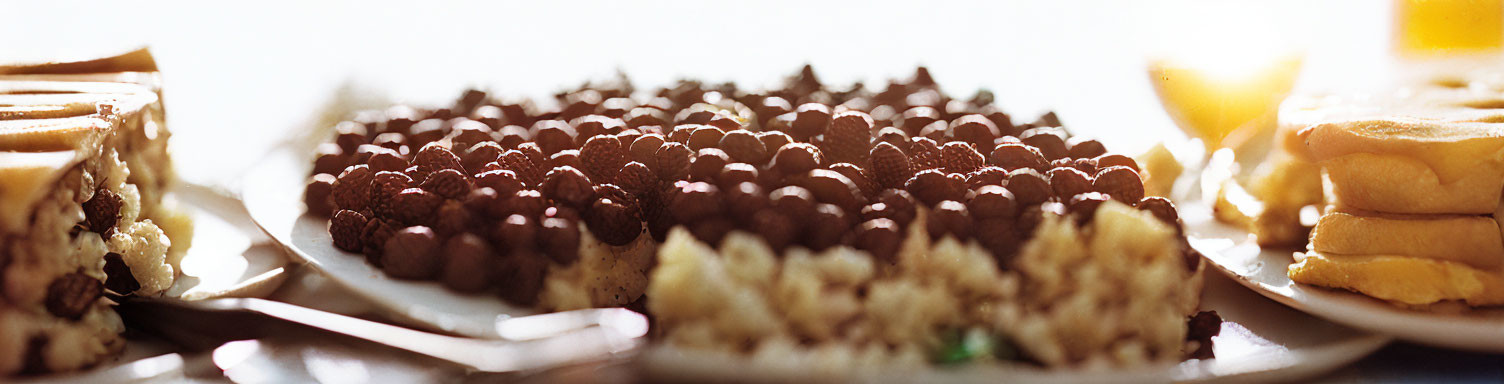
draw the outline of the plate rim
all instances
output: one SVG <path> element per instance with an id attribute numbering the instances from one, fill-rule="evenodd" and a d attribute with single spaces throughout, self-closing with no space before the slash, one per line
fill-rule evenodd
<path id="1" fill-rule="evenodd" d="M 1218 221 L 1210 214 L 1211 208 L 1203 199 L 1189 199 L 1178 203 L 1194 207 L 1196 214 L 1208 214 L 1194 223 L 1187 223 L 1188 229 L 1230 231 L 1245 238 L 1241 241 L 1223 236 L 1202 236 L 1190 235 L 1191 243 L 1216 270 L 1241 285 L 1285 306 L 1334 323 L 1423 345 L 1476 352 L 1495 353 L 1504 352 L 1504 321 L 1424 312 L 1396 307 L 1373 297 L 1350 291 L 1331 289 L 1289 281 L 1289 294 L 1284 293 L 1284 289 L 1254 275 L 1243 275 L 1227 264 L 1233 261 L 1217 257 L 1226 250 L 1208 250 L 1205 245 L 1197 246 L 1198 240 L 1231 240 L 1239 246 L 1253 241 L 1249 232 Z M 1283 261 L 1285 250 L 1270 249 L 1251 243 L 1260 250 L 1257 258 L 1279 257 L 1280 268 L 1287 269 L 1290 264 Z M 1491 343 L 1472 340 L 1477 335 L 1498 342 Z M 1438 322 L 1440 316 L 1449 316 L 1452 320 L 1450 324 Z M 1460 330 L 1475 330 L 1462 334 L 1451 333 Z M 1287 250 L 1292 255 L 1299 251 Z M 1187 210 L 1182 209 L 1183 220 Z"/>

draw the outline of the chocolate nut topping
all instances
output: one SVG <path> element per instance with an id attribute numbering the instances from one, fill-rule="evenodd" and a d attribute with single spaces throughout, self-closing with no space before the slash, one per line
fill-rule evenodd
<path id="1" fill-rule="evenodd" d="M 540 189 L 544 196 L 573 207 L 585 207 L 593 201 L 595 197 L 592 180 L 579 170 L 569 166 L 564 166 L 551 169 L 545 176 Z M 614 172 L 607 175 L 615 175 Z"/>
<path id="2" fill-rule="evenodd" d="M 744 163 L 728 163 L 723 167 L 715 178 L 716 184 L 724 189 L 728 189 L 738 184 L 745 182 L 756 183 L 759 179 L 759 173 L 757 169 L 750 164 Z"/>
<path id="3" fill-rule="evenodd" d="M 691 234 L 701 241 L 712 246 L 719 247 L 722 241 L 729 232 L 735 229 L 735 224 L 729 219 L 722 217 L 711 217 L 695 222 L 688 225 Z"/>
<path id="4" fill-rule="evenodd" d="M 912 137 L 904 149 L 909 158 L 911 166 L 916 173 L 923 170 L 938 168 L 942 166 L 940 155 L 940 147 L 934 140 L 924 137 Z"/>
<path id="5" fill-rule="evenodd" d="M 322 173 L 311 176 L 305 189 L 304 200 L 308 213 L 316 216 L 327 217 L 331 215 L 334 209 L 334 206 L 331 200 L 333 185 L 336 179 L 333 175 Z"/>
<path id="6" fill-rule="evenodd" d="M 918 173 L 906 183 L 906 190 L 925 205 L 932 206 L 944 200 L 959 200 L 963 198 L 967 190 L 965 180 L 958 175 L 948 174 L 938 169 L 928 169 Z"/>
<path id="7" fill-rule="evenodd" d="M 722 204 L 719 188 L 711 184 L 703 182 L 693 182 L 678 188 L 669 201 L 669 210 L 675 220 L 681 223 L 689 223 L 700 219 L 717 215 L 721 212 Z"/>
<path id="8" fill-rule="evenodd" d="M 763 143 L 765 148 L 766 148 L 771 160 L 771 156 L 784 146 L 793 142 L 793 138 L 783 132 L 777 131 L 765 131 L 757 134 L 758 139 Z"/>
<path id="9" fill-rule="evenodd" d="M 376 172 L 387 171 L 401 172 L 408 167 L 408 163 L 397 150 L 389 150 L 382 151 L 376 151 L 365 161 L 371 170 Z"/>
<path id="10" fill-rule="evenodd" d="M 1097 140 L 1077 136 L 1079 137 L 1073 137 L 1067 140 L 1068 156 L 1074 158 L 1094 158 L 1102 155 L 1106 153 L 1106 148 Z"/>
<path id="11" fill-rule="evenodd" d="M 769 193 L 769 198 L 772 202 L 773 206 L 778 212 L 786 214 L 793 218 L 799 218 L 808 217 L 814 214 L 815 210 L 815 197 L 809 190 L 803 187 L 793 185 L 776 189 Z"/>
<path id="12" fill-rule="evenodd" d="M 571 149 L 557 152 L 550 156 L 546 165 L 549 169 L 566 166 L 574 167 L 576 169 L 584 169 L 583 161 L 580 159 L 578 150 Z"/>
<path id="13" fill-rule="evenodd" d="M 349 165 L 350 159 L 337 143 L 322 143 L 315 148 L 315 156 L 313 173 L 338 173 Z"/>
<path id="14" fill-rule="evenodd" d="M 1067 167 L 1053 168 L 1048 174 L 1052 191 L 1053 191 L 1055 196 L 1064 201 L 1075 195 L 1092 191 L 1092 181 L 1090 176 L 1076 169 Z"/>
<path id="15" fill-rule="evenodd" d="M 1000 133 L 997 126 L 981 114 L 967 114 L 951 121 L 949 130 L 955 139 L 970 144 L 975 148 L 981 149 L 993 147 L 993 142 Z"/>
<path id="16" fill-rule="evenodd" d="M 560 218 L 548 218 L 542 220 L 538 235 L 538 249 L 555 262 L 567 266 L 578 260 L 579 256 L 580 231 L 573 221 Z"/>
<path id="17" fill-rule="evenodd" d="M 1031 168 L 1021 168 L 1009 172 L 1006 187 L 1014 196 L 1020 206 L 1036 205 L 1046 201 L 1054 195 L 1048 178 Z"/>
<path id="18" fill-rule="evenodd" d="M 580 157 L 585 166 L 582 171 L 593 180 L 608 180 L 627 163 L 627 156 L 620 141 L 615 136 L 603 136 L 591 137 L 580 150 Z"/>
<path id="19" fill-rule="evenodd" d="M 1022 168 L 1028 168 L 1038 170 L 1044 170 L 1047 166 L 1048 162 L 1037 148 L 1019 143 L 1006 143 L 995 146 L 990 159 L 989 164 L 1001 167 L 1006 170 L 1011 171 Z"/>
<path id="20" fill-rule="evenodd" d="M 444 200 L 441 196 L 419 188 L 408 188 L 397 194 L 391 201 L 391 218 L 408 225 L 427 225 L 433 223 L 435 212 Z"/>
<path id="21" fill-rule="evenodd" d="M 49 284 L 45 300 L 45 306 L 49 313 L 57 317 L 75 321 L 81 318 L 103 294 L 103 283 L 96 279 L 81 272 L 75 272 L 62 275 L 55 279 Z"/>
<path id="22" fill-rule="evenodd" d="M 699 151 L 708 148 L 716 148 L 725 134 L 721 128 L 707 125 L 699 125 L 692 129 L 687 144 L 693 150 Z"/>
<path id="23" fill-rule="evenodd" d="M 398 231 L 387 240 L 382 257 L 382 269 L 394 278 L 419 280 L 434 277 L 439 271 L 442 266 L 438 251 L 440 245 L 434 231 L 427 227 L 421 226 L 412 226 Z"/>
<path id="24" fill-rule="evenodd" d="M 1138 209 L 1149 212 L 1161 221 L 1173 227 L 1179 228 L 1179 217 L 1175 205 L 1169 200 L 1162 197 L 1152 196 L 1143 198 L 1137 205 Z"/>
<path id="25" fill-rule="evenodd" d="M 986 186 L 993 185 L 1000 186 L 1005 185 L 1007 177 L 1007 171 L 999 167 L 991 166 L 985 166 L 967 175 L 967 185 L 969 189 L 976 190 Z"/>
<path id="26" fill-rule="evenodd" d="M 818 103 L 806 103 L 798 106 L 794 113 L 796 114 L 791 126 L 792 129 L 790 133 L 793 137 L 806 139 L 824 133 L 831 122 L 832 115 L 830 109 L 826 105 Z"/>
<path id="27" fill-rule="evenodd" d="M 823 155 L 819 149 L 812 144 L 804 143 L 792 143 L 782 146 L 776 153 L 774 161 L 778 169 L 785 174 L 792 175 L 802 174 L 819 167 L 824 163 Z"/>
<path id="28" fill-rule="evenodd" d="M 875 196 L 877 192 L 882 189 L 872 178 L 867 171 L 854 164 L 848 163 L 837 163 L 831 165 L 829 169 L 838 173 L 849 179 L 858 189 L 863 197 Z"/>
<path id="29" fill-rule="evenodd" d="M 624 166 L 620 172 L 616 174 L 613 183 L 619 186 L 626 191 L 638 196 L 642 196 L 656 190 L 659 184 L 659 180 L 647 166 L 639 162 L 633 161 Z"/>
<path id="30" fill-rule="evenodd" d="M 1099 171 L 1093 181 L 1093 190 L 1106 194 L 1113 199 L 1133 206 L 1143 199 L 1145 193 L 1143 185 L 1138 173 L 1125 166 L 1113 166 Z"/>
<path id="31" fill-rule="evenodd" d="M 667 183 L 679 180 L 683 180 L 689 177 L 692 160 L 695 154 L 689 147 L 681 143 L 669 142 L 660 147 L 655 155 L 657 166 L 657 172 L 659 179 Z"/>
<path id="32" fill-rule="evenodd" d="M 989 185 L 978 189 L 975 195 L 971 197 L 967 207 L 972 215 L 979 219 L 1004 218 L 1011 219 L 1017 215 L 1017 205 L 1014 195 L 1004 187 L 995 185 Z"/>
<path id="33" fill-rule="evenodd" d="M 771 157 L 770 152 L 764 143 L 753 133 L 743 130 L 736 130 L 725 134 L 720 140 L 719 147 L 729 155 L 733 160 L 754 165 L 765 164 Z"/>
<path id="34" fill-rule="evenodd" d="M 457 199 L 466 195 L 473 187 L 468 177 L 457 170 L 449 169 L 443 169 L 432 173 L 420 186 L 421 188 L 448 199 Z"/>
<path id="35" fill-rule="evenodd" d="M 1077 224 L 1082 225 L 1091 221 L 1100 205 L 1109 199 L 1107 196 L 1101 193 L 1095 192 L 1088 192 L 1076 195 L 1069 199 L 1066 205 L 1069 213 L 1072 214 Z"/>
<path id="36" fill-rule="evenodd" d="M 498 256 L 487 242 L 479 236 L 469 233 L 462 233 L 450 238 L 444 245 L 442 249 L 443 257 L 443 265 L 440 274 L 440 279 L 446 287 L 460 292 L 473 293 L 482 291 L 491 286 L 493 278 L 493 270 L 491 265 Z"/>
<path id="37" fill-rule="evenodd" d="M 809 223 L 805 228 L 804 237 L 804 244 L 811 249 L 818 252 L 841 243 L 845 234 L 851 226 L 851 219 L 847 217 L 845 210 L 835 204 L 817 204 L 815 208 L 815 214 L 808 217 Z"/>
<path id="38" fill-rule="evenodd" d="M 857 230 L 854 242 L 856 248 L 870 253 L 878 260 L 894 266 L 897 262 L 897 254 L 903 240 L 902 232 L 899 225 L 895 221 L 885 218 L 876 218 L 864 222 Z"/>
<path id="39" fill-rule="evenodd" d="M 435 216 L 432 229 L 441 236 L 448 237 L 459 233 L 473 231 L 478 227 L 477 214 L 472 213 L 469 209 L 465 208 L 464 204 L 455 200 L 445 200 L 440 206 Z"/>
<path id="40" fill-rule="evenodd" d="M 1108 154 L 1096 157 L 1097 166 L 1100 168 L 1107 168 L 1115 166 L 1125 166 L 1137 172 L 1141 171 L 1140 167 L 1134 159 L 1120 154 Z"/>
<path id="41" fill-rule="evenodd" d="M 596 201 L 589 209 L 584 212 L 584 219 L 589 230 L 600 240 L 608 244 L 619 246 L 632 242 L 642 231 L 642 223 L 639 209 L 608 198 L 603 198 Z"/>
<path id="42" fill-rule="evenodd" d="M 414 157 L 410 165 L 417 166 L 419 174 L 424 176 L 422 179 L 426 179 L 427 175 L 443 169 L 451 169 L 463 171 L 465 169 L 460 158 L 447 148 L 437 143 L 432 143 L 423 147 Z M 421 179 L 414 177 L 415 180 Z"/>
<path id="43" fill-rule="evenodd" d="M 481 173 L 476 176 L 475 185 L 478 188 L 491 188 L 500 196 L 509 196 L 525 188 L 523 183 L 514 172 L 507 170 L 494 170 Z"/>
<path id="44" fill-rule="evenodd" d="M 730 161 L 729 156 L 723 151 L 717 148 L 705 148 L 699 150 L 691 165 L 690 172 L 690 179 L 697 181 L 715 181 L 720 172 Z"/>
<path id="45" fill-rule="evenodd" d="M 116 294 L 121 295 L 129 295 L 141 288 L 141 286 L 123 259 L 123 256 L 117 253 L 109 252 L 104 257 L 105 264 L 103 270 L 106 275 L 105 287 Z"/>
<path id="46" fill-rule="evenodd" d="M 507 201 L 507 207 L 506 211 L 512 214 L 520 214 L 530 218 L 535 217 L 539 217 L 547 207 L 547 200 L 538 190 L 520 190 L 512 195 Z"/>
<path id="47" fill-rule="evenodd" d="M 541 181 L 544 173 L 538 163 L 533 162 L 521 149 L 511 150 L 504 153 L 500 163 L 504 169 L 512 172 L 520 182 L 527 186 L 537 186 Z"/>
<path id="48" fill-rule="evenodd" d="M 1051 128 L 1034 128 L 1024 131 L 1019 137 L 1022 143 L 1037 148 L 1044 157 L 1048 160 L 1054 160 L 1067 156 L 1067 148 L 1063 137 L 1063 133 L 1059 129 Z"/>
<path id="49" fill-rule="evenodd" d="M 944 170 L 949 173 L 955 173 L 966 174 L 974 171 L 980 168 L 984 163 L 985 159 L 970 144 L 959 141 L 953 141 L 947 143 L 941 147 L 941 157 Z"/>
<path id="50" fill-rule="evenodd" d="M 645 165 L 651 165 L 656 163 L 656 155 L 658 150 L 665 143 L 665 139 L 661 134 L 651 133 L 640 137 L 629 146 L 629 152 L 630 160 L 641 163 Z"/>
<path id="51" fill-rule="evenodd" d="M 869 158 L 871 162 L 872 171 L 878 184 L 885 188 L 902 188 L 909 178 L 913 176 L 913 171 L 907 155 L 893 144 L 886 142 L 879 142 L 870 152 Z"/>
<path id="52" fill-rule="evenodd" d="M 386 241 L 398 230 L 385 220 L 375 219 L 367 220 L 366 226 L 362 231 L 361 237 L 362 241 L 362 253 L 366 256 L 368 261 L 377 266 L 381 266 L 381 257 Z"/>
<path id="53" fill-rule="evenodd" d="M 330 221 L 329 229 L 334 245 L 340 249 L 351 252 L 360 252 L 363 246 L 362 233 L 366 225 L 367 217 L 357 212 L 349 210 L 340 210 L 334 214 Z"/>
<path id="54" fill-rule="evenodd" d="M 337 209 L 363 210 L 367 208 L 369 203 L 369 193 L 373 174 L 367 165 L 362 164 L 346 168 L 335 181 L 331 192 L 334 204 Z"/>
<path id="55" fill-rule="evenodd" d="M 951 200 L 947 200 L 938 203 L 934 210 L 930 211 L 926 218 L 927 231 L 933 240 L 938 240 L 946 236 L 951 236 L 963 241 L 970 238 L 972 233 L 972 223 L 969 212 L 964 204 Z"/>

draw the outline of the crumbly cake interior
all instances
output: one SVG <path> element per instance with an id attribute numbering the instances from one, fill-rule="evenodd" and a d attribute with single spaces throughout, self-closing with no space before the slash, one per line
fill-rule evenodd
<path id="1" fill-rule="evenodd" d="M 0 149 L 0 177 L 5 177 L 9 193 L 0 193 L 12 207 L 19 203 L 23 210 L 5 215 L 22 220 L 19 226 L 6 225 L 0 232 L 0 375 L 62 372 L 94 365 L 123 349 L 122 324 L 105 292 L 123 295 L 159 295 L 174 282 L 178 264 L 188 245 L 186 236 L 191 230 L 191 221 L 162 200 L 172 177 L 166 149 L 167 132 L 161 127 L 154 96 L 148 88 L 115 84 L 105 89 L 132 91 L 124 93 L 90 93 L 96 83 L 30 81 L 5 93 L 8 110 L 17 113 L 5 117 L 7 146 Z M 78 112 L 73 116 L 55 116 L 46 95 L 63 95 Z M 24 88 L 37 84 L 68 91 L 48 93 Z M 84 129 L 49 129 L 61 123 L 73 123 Z"/>

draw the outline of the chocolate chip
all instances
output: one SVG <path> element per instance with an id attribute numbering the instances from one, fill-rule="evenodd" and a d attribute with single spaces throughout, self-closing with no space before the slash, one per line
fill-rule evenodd
<path id="1" fill-rule="evenodd" d="M 657 174 L 660 180 L 666 182 L 687 179 L 690 174 L 691 165 L 695 154 L 688 146 L 678 143 L 670 142 L 664 144 L 655 155 L 657 166 Z"/>
<path id="2" fill-rule="evenodd" d="M 1126 156 L 1118 154 L 1109 154 L 1096 157 L 1097 166 L 1100 168 L 1107 168 L 1115 166 L 1125 166 L 1137 172 L 1141 170 L 1139 166 L 1135 160 Z"/>
<path id="3" fill-rule="evenodd" d="M 754 165 L 766 164 L 772 156 L 764 142 L 751 132 L 743 130 L 737 130 L 726 133 L 717 145 L 730 156 L 733 160 Z"/>
<path id="4" fill-rule="evenodd" d="M 547 197 L 572 207 L 581 208 L 588 206 L 595 198 L 592 180 L 581 171 L 569 166 L 554 168 L 545 175 L 544 180 L 540 187 L 540 191 Z"/>
<path id="5" fill-rule="evenodd" d="M 362 243 L 362 252 L 370 263 L 379 267 L 381 264 L 381 257 L 385 246 L 385 242 L 398 230 L 386 220 L 376 219 L 369 219 L 362 231 L 361 237 Z"/>
<path id="6" fill-rule="evenodd" d="M 1138 173 L 1125 166 L 1114 166 L 1100 170 L 1096 175 L 1093 181 L 1093 190 L 1110 195 L 1113 199 L 1133 206 L 1143 199 L 1145 193 L 1143 185 Z"/>
<path id="7" fill-rule="evenodd" d="M 1168 199 L 1161 197 L 1152 196 L 1143 198 L 1137 205 L 1138 210 L 1148 211 L 1161 221 L 1173 227 L 1179 227 L 1179 217 L 1175 205 Z"/>
<path id="8" fill-rule="evenodd" d="M 500 287 L 500 294 L 502 298 L 514 304 L 524 306 L 531 306 L 537 303 L 539 293 L 542 289 L 549 266 L 546 258 L 529 249 L 520 249 L 507 253 L 496 265 L 496 280 Z"/>
<path id="9" fill-rule="evenodd" d="M 114 229 L 120 217 L 120 209 L 123 203 L 122 199 L 115 193 L 105 188 L 97 188 L 93 196 L 87 201 L 82 204 L 85 215 L 85 223 L 91 232 L 95 232 L 107 239 L 114 233 Z"/>
<path id="10" fill-rule="evenodd" d="M 967 207 L 972 215 L 979 219 L 1004 218 L 1011 219 L 1017 215 L 1017 205 L 1014 195 L 1008 190 L 1002 186 L 990 185 L 977 190 L 975 195 L 971 197 Z"/>
<path id="11" fill-rule="evenodd" d="M 711 184 L 703 182 L 693 182 L 678 188 L 670 198 L 668 208 L 676 221 L 682 223 L 689 223 L 700 219 L 719 215 L 723 206 L 720 196 L 719 188 Z"/>
<path id="12" fill-rule="evenodd" d="M 386 242 L 382 259 L 382 267 L 390 276 L 400 279 L 410 279 L 417 280 L 428 279 L 436 276 L 442 267 L 439 251 L 440 246 L 437 236 L 432 229 L 422 226 L 411 226 L 398 231 Z"/>
<path id="13" fill-rule="evenodd" d="M 976 190 L 986 186 L 992 185 L 1001 186 L 1006 184 L 1007 175 L 1007 171 L 1002 168 L 993 166 L 985 166 L 967 175 L 966 183 L 969 189 Z"/>
<path id="14" fill-rule="evenodd" d="M 438 195 L 419 188 L 408 188 L 397 194 L 391 201 L 391 218 L 408 225 L 424 225 L 431 224 L 437 210 L 444 199 Z"/>
<path id="15" fill-rule="evenodd" d="M 90 309 L 103 294 L 104 287 L 102 282 L 81 272 L 73 272 L 58 277 L 49 284 L 45 300 L 45 306 L 49 313 L 60 318 L 77 321 Z"/>
<path id="16" fill-rule="evenodd" d="M 926 218 L 926 229 L 933 240 L 938 240 L 946 236 L 951 236 L 963 241 L 970 238 L 972 234 L 972 221 L 965 205 L 957 201 L 947 200 L 938 203 L 934 210 L 930 211 Z"/>
<path id="17" fill-rule="evenodd" d="M 514 214 L 520 214 L 530 218 L 539 217 L 548 206 L 546 198 L 538 190 L 520 190 L 512 195 L 507 201 L 507 212 Z"/>
<path id="18" fill-rule="evenodd" d="M 699 150 L 690 167 L 690 179 L 697 181 L 715 181 L 720 172 L 730 161 L 729 156 L 723 151 L 717 148 L 705 148 Z"/>
<path id="19" fill-rule="evenodd" d="M 806 246 L 815 251 L 822 251 L 841 243 L 845 234 L 851 228 L 851 219 L 847 217 L 845 210 L 835 204 L 817 204 L 815 208 L 815 213 L 807 218 L 809 225 L 805 226 L 803 239 Z"/>
<path id="20" fill-rule="evenodd" d="M 1056 128 L 1033 128 L 1023 132 L 1019 137 L 1022 143 L 1037 148 L 1044 157 L 1048 160 L 1054 160 L 1067 156 L 1067 150 L 1063 131 Z"/>
<path id="21" fill-rule="evenodd" d="M 538 235 L 538 248 L 546 255 L 555 262 L 566 266 L 572 264 L 579 259 L 580 232 L 574 222 L 561 218 L 548 218 L 542 220 Z"/>
<path id="22" fill-rule="evenodd" d="M 990 159 L 989 164 L 997 166 L 1009 171 L 1024 168 L 1039 170 L 1045 169 L 1048 163 L 1044 156 L 1037 148 L 1023 144 L 1015 143 L 1006 143 L 995 146 Z"/>
<path id="23" fill-rule="evenodd" d="M 1088 192 L 1075 195 L 1068 200 L 1066 205 L 1068 212 L 1075 218 L 1077 225 L 1083 225 L 1091 221 L 1094 216 L 1096 211 L 1102 204 L 1109 199 L 1106 195 L 1096 192 Z"/>
<path id="24" fill-rule="evenodd" d="M 331 200 L 331 195 L 334 183 L 336 179 L 333 175 L 321 173 L 310 177 L 304 193 L 304 200 L 308 213 L 320 217 L 329 217 L 333 212 L 334 206 Z"/>
<path id="25" fill-rule="evenodd" d="M 455 200 L 445 200 L 439 207 L 434 219 L 434 223 L 432 229 L 441 236 L 446 237 L 452 236 L 459 233 L 474 231 L 478 226 L 477 214 L 474 214 L 469 210 L 464 207 L 463 203 Z"/>
<path id="26" fill-rule="evenodd" d="M 865 221 L 857 230 L 854 242 L 857 249 L 867 251 L 877 260 L 892 265 L 897 263 L 897 253 L 901 246 L 903 239 L 901 227 L 895 221 L 885 218 L 878 218 Z"/>
<path id="27" fill-rule="evenodd" d="M 774 158 L 774 164 L 783 174 L 795 175 L 804 173 L 821 166 L 824 162 L 823 155 L 819 149 L 812 144 L 804 143 L 792 143 L 783 146 L 778 150 Z"/>
<path id="28" fill-rule="evenodd" d="M 493 278 L 493 270 L 491 265 L 498 256 L 488 243 L 482 237 L 469 233 L 461 233 L 449 239 L 442 248 L 443 258 L 443 265 L 439 276 L 442 283 L 447 287 L 456 291 L 469 293 L 480 292 L 491 286 Z"/>
<path id="29" fill-rule="evenodd" d="M 741 183 L 756 183 L 759 179 L 759 170 L 750 164 L 737 162 L 739 163 L 729 163 L 725 165 L 714 179 L 717 185 L 725 189 L 727 189 Z"/>
<path id="30" fill-rule="evenodd" d="M 758 139 L 762 142 L 770 155 L 776 154 L 776 152 L 784 146 L 793 142 L 793 138 L 785 133 L 777 131 L 765 131 L 757 134 Z"/>
<path id="31" fill-rule="evenodd" d="M 1082 137 L 1073 137 L 1067 141 L 1068 156 L 1074 158 L 1094 158 L 1102 155 L 1106 153 L 1105 147 L 1099 141 Z"/>
<path id="32" fill-rule="evenodd" d="M 723 130 L 716 127 L 705 125 L 699 125 L 692 129 L 688 140 L 686 144 L 693 150 L 698 151 L 709 148 L 716 148 L 725 134 Z"/>
<path id="33" fill-rule="evenodd" d="M 957 140 L 968 143 L 977 149 L 991 148 L 996 137 L 1000 135 L 998 127 L 984 116 L 980 114 L 968 114 L 955 119 L 950 122 L 950 133 Z"/>
<path id="34" fill-rule="evenodd" d="M 832 116 L 829 107 L 823 104 L 815 103 L 806 103 L 798 106 L 795 111 L 795 118 L 792 123 L 790 134 L 796 138 L 809 138 L 824 133 L 830 124 Z"/>
<path id="35" fill-rule="evenodd" d="M 1013 194 L 1018 204 L 1022 206 L 1040 204 L 1051 198 L 1054 194 L 1048 178 L 1031 168 L 1022 168 L 1009 172 L 1006 188 Z"/>
<path id="36" fill-rule="evenodd" d="M 585 212 L 584 217 L 587 227 L 600 240 L 608 244 L 620 246 L 631 242 L 642 232 L 642 224 L 640 212 L 635 206 L 628 205 L 608 198 L 603 198 L 598 200 Z"/>
<path id="37" fill-rule="evenodd" d="M 108 252 L 104 257 L 105 264 L 103 270 L 106 276 L 105 288 L 119 295 L 128 295 L 140 289 L 141 286 L 124 260 L 122 255 L 112 252 Z M 358 231 L 357 234 L 357 243 L 358 241 Z"/>
<path id="38" fill-rule="evenodd" d="M 473 187 L 468 177 L 461 173 L 461 171 L 450 169 L 441 169 L 430 174 L 428 178 L 419 187 L 444 198 L 451 199 L 456 199 L 464 197 Z"/>
<path id="39" fill-rule="evenodd" d="M 476 188 L 491 188 L 500 196 L 509 196 L 525 188 L 524 184 L 514 172 L 507 170 L 493 170 L 480 173 L 475 179 L 474 183 Z"/>
<path id="40" fill-rule="evenodd" d="M 593 180 L 608 180 L 627 163 L 627 154 L 619 140 L 613 136 L 603 135 L 590 138 L 580 150 L 580 157 L 585 166 L 582 171 Z"/>
<path id="41" fill-rule="evenodd" d="M 972 146 L 964 142 L 958 141 L 953 141 L 947 143 L 941 147 L 940 153 L 942 166 L 945 171 L 949 173 L 955 173 L 966 174 L 974 171 L 978 169 L 983 165 L 985 160 L 982 155 L 975 150 Z"/>
<path id="42" fill-rule="evenodd" d="M 1063 201 L 1065 201 L 1078 194 L 1089 192 L 1092 190 L 1092 180 L 1090 176 L 1074 168 L 1063 167 L 1051 169 L 1048 175 L 1052 191 L 1056 197 Z"/>
<path id="43" fill-rule="evenodd" d="M 386 149 L 386 150 L 373 152 L 365 162 L 374 172 L 389 171 L 401 172 L 408 166 L 408 162 L 401 155 L 397 150 Z"/>
<path id="44" fill-rule="evenodd" d="M 1213 338 L 1219 335 L 1222 325 L 1222 319 L 1216 311 L 1200 311 L 1187 321 L 1186 341 L 1196 341 L 1197 348 L 1188 354 L 1189 359 L 1208 359 L 1215 358 L 1213 344 Z"/>
<path id="45" fill-rule="evenodd" d="M 565 166 L 569 166 L 578 169 L 584 169 L 583 161 L 580 159 L 578 150 L 571 149 L 557 152 L 550 156 L 546 166 L 550 169 Z"/>
<path id="46" fill-rule="evenodd" d="M 886 142 L 880 142 L 870 150 L 869 159 L 876 182 L 885 188 L 902 188 L 914 172 L 911 166 L 907 155 L 894 145 Z"/>
<path id="47" fill-rule="evenodd" d="M 918 173 L 907 182 L 905 189 L 921 202 L 931 206 L 945 200 L 962 200 L 967 190 L 965 180 L 959 175 L 946 173 L 938 169 L 929 169 Z"/>
<path id="48" fill-rule="evenodd" d="M 315 148 L 313 173 L 338 173 L 350 164 L 350 156 L 338 144 L 332 143 L 322 143 Z"/>
<path id="49" fill-rule="evenodd" d="M 481 173 L 486 164 L 497 162 L 505 151 L 501 146 L 494 142 L 481 142 L 472 146 L 462 158 L 462 164 L 467 174 L 472 175 Z"/>
<path id="50" fill-rule="evenodd" d="M 329 232 L 336 248 L 351 252 L 360 252 L 363 246 L 362 233 L 367 223 L 367 217 L 357 212 L 349 210 L 340 210 L 334 214 L 329 223 Z"/>

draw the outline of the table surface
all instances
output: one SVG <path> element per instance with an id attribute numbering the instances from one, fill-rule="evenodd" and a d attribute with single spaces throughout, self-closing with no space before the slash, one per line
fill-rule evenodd
<path id="1" fill-rule="evenodd" d="M 1025 116 L 1054 109 L 1073 130 L 1100 138 L 1117 152 L 1136 153 L 1158 142 L 1186 140 L 1164 113 L 1148 82 L 1145 62 L 1191 30 L 1249 23 L 1305 55 L 1299 91 L 1367 88 L 1392 81 L 1401 66 L 1389 55 L 1390 13 L 1387 2 L 1348 0 L 1308 4 L 1292 1 L 1223 4 L 1209 8 L 1182 1 L 1135 3 L 1098 1 L 950 3 L 919 6 L 903 2 L 832 2 L 780 1 L 739 4 L 712 2 L 444 2 L 419 4 L 353 1 L 200 3 L 179 0 L 147 5 L 98 2 L 59 4 L 44 2 L 0 5 L 0 62 L 150 45 L 164 72 L 173 148 L 180 174 L 193 182 L 234 185 L 241 173 L 272 147 L 305 131 L 336 92 L 377 101 L 444 102 L 469 85 L 491 90 L 494 94 L 538 96 L 622 69 L 640 86 L 662 85 L 683 76 L 767 86 L 806 63 L 813 63 L 823 80 L 840 83 L 862 80 L 880 88 L 881 80 L 908 75 L 915 64 L 926 65 L 949 93 L 965 95 L 983 86 L 994 91 L 1003 109 Z M 1336 382 L 1391 381 L 1504 382 L 1504 356 L 1467 353 L 1399 343 L 1323 379 Z M 341 300 L 326 286 L 312 293 L 288 290 L 278 296 L 299 304 L 337 309 Z"/>

